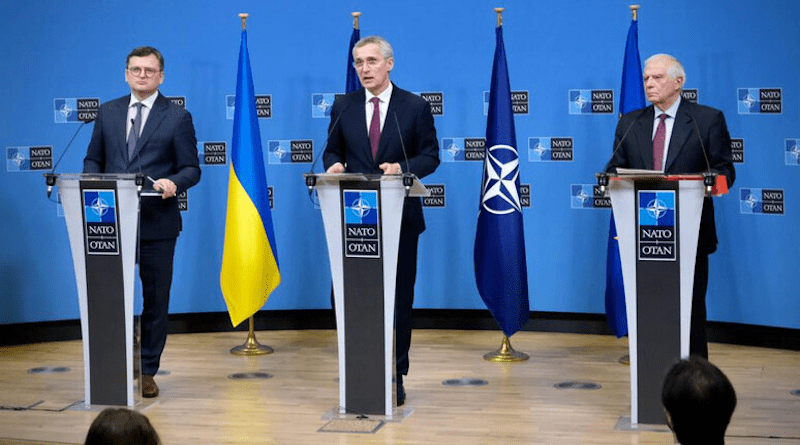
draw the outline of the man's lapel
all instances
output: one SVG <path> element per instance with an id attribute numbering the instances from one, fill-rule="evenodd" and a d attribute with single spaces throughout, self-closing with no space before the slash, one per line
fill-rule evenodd
<path id="1" fill-rule="evenodd" d="M 665 164 L 665 172 L 670 171 L 672 166 L 678 157 L 681 151 L 686 147 L 694 129 L 691 115 L 688 110 L 690 104 L 686 99 L 682 100 L 676 113 L 675 120 L 672 131 L 667 158 Z"/>
<path id="2" fill-rule="evenodd" d="M 380 139 L 379 147 L 375 161 L 379 161 L 389 154 L 390 144 L 396 144 L 401 151 L 398 129 L 400 125 L 399 117 L 405 108 L 404 103 L 405 97 L 401 94 L 395 85 L 391 96 Z"/>
<path id="3" fill-rule="evenodd" d="M 636 144 L 640 149 L 640 153 L 643 163 L 643 168 L 648 169 L 653 169 L 654 167 L 652 144 L 653 121 L 655 115 L 654 106 L 651 105 L 638 119 L 636 131 Z"/>
<path id="4" fill-rule="evenodd" d="M 152 136 L 166 115 L 166 110 L 169 105 L 169 101 L 160 92 L 151 109 L 144 126 L 142 130 L 132 157 L 130 158 L 132 159 L 136 157 L 141 149 Z"/>

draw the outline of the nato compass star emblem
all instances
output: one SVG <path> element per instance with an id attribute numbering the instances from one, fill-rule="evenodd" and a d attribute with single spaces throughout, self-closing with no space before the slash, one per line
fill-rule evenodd
<path id="1" fill-rule="evenodd" d="M 95 214 L 100 217 L 104 216 L 108 211 L 110 207 L 107 202 L 100 197 L 96 197 L 92 202 L 90 207 Z"/>
<path id="2" fill-rule="evenodd" d="M 583 206 L 590 198 L 590 197 L 582 187 L 581 190 L 577 193 L 576 197 Z"/>
<path id="3" fill-rule="evenodd" d="M 758 201 L 755 196 L 751 193 L 746 197 L 745 204 L 752 209 L 756 207 Z"/>
<path id="4" fill-rule="evenodd" d="M 491 213 L 500 215 L 511 213 L 515 211 L 521 212 L 520 200 L 517 186 L 519 171 L 519 162 L 517 150 L 509 145 L 495 145 L 489 148 L 485 163 L 485 181 L 483 189 L 481 207 Z"/>
<path id="5" fill-rule="evenodd" d="M 574 102 L 577 107 L 577 109 L 582 110 L 587 102 L 582 96 L 578 95 Z"/>
<path id="6" fill-rule="evenodd" d="M 366 200 L 362 198 L 358 198 L 358 199 L 354 201 L 350 208 L 356 216 L 357 215 L 361 220 L 373 209 Z"/>
<path id="7" fill-rule="evenodd" d="M 65 120 L 72 114 L 73 110 L 69 105 L 65 102 L 61 107 L 59 110 Z"/>
<path id="8" fill-rule="evenodd" d="M 793 158 L 795 162 L 799 162 L 797 161 L 800 160 L 800 146 L 796 144 L 789 150 L 788 151 L 789 155 Z"/>
<path id="9" fill-rule="evenodd" d="M 461 149 L 455 142 L 452 142 L 447 148 L 447 152 L 455 159 L 458 153 Z"/>
<path id="10" fill-rule="evenodd" d="M 286 155 L 287 151 L 281 146 L 283 145 L 278 145 L 273 152 L 276 157 L 276 158 L 281 159 Z"/>
<path id="11" fill-rule="evenodd" d="M 539 140 L 533 150 L 540 159 L 543 156 L 547 149 Z"/>
<path id="12" fill-rule="evenodd" d="M 318 104 L 316 105 L 323 115 L 325 115 L 327 110 L 331 107 L 331 103 L 330 105 L 326 100 L 324 96 L 323 96 Z"/>
<path id="13" fill-rule="evenodd" d="M 668 209 L 665 203 L 659 199 L 656 198 L 647 203 L 646 209 L 647 213 L 652 217 L 657 220 L 661 218 L 666 213 Z"/>
<path id="14" fill-rule="evenodd" d="M 748 109 L 752 109 L 754 104 L 756 103 L 756 100 L 748 91 L 742 99 L 742 101 Z"/>
<path id="15" fill-rule="evenodd" d="M 15 165 L 16 165 L 17 169 L 21 168 L 26 159 L 20 151 L 16 151 L 9 160 Z"/>

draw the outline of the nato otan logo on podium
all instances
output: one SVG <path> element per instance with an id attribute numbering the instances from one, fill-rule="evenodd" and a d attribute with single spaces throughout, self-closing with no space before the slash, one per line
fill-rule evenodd
<path id="1" fill-rule="evenodd" d="M 86 122 L 96 119 L 100 102 L 100 98 L 56 98 L 54 101 L 54 115 L 55 123 L 67 123 Z"/>
<path id="2" fill-rule="evenodd" d="M 116 205 L 116 195 L 114 190 L 95 190 L 85 189 L 83 193 L 84 219 L 85 223 L 84 231 L 86 240 L 86 254 L 91 255 L 119 255 L 119 246 Z"/>
<path id="3" fill-rule="evenodd" d="M 675 191 L 655 191 L 639 190 L 638 195 L 638 225 L 639 259 L 647 261 L 676 261 L 676 253 Z"/>
<path id="4" fill-rule="evenodd" d="M 380 235 L 378 221 L 379 215 L 378 192 L 373 190 L 350 190 L 343 190 L 345 255 L 347 257 L 374 258 L 380 258 L 381 254 Z"/>

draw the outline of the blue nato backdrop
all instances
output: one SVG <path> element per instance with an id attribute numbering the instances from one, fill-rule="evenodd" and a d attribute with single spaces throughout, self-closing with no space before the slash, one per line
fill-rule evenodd
<path id="1" fill-rule="evenodd" d="M 475 283 L 473 253 L 481 188 L 483 151 L 495 39 L 495 6 L 505 6 L 503 28 L 520 165 L 529 305 L 536 312 L 603 314 L 610 211 L 607 200 L 595 195 L 595 177 L 610 157 L 618 115 L 624 51 L 631 14 L 625 1 L 506 0 L 500 4 L 475 0 L 379 2 L 297 0 L 292 2 L 187 2 L 175 0 L 141 0 L 136 7 L 147 14 L 131 15 L 124 3 L 93 0 L 74 2 L 0 1 L 0 36 L 5 54 L 0 65 L 4 104 L 0 109 L 0 146 L 7 162 L 0 170 L 0 324 L 79 319 L 78 301 L 66 225 L 55 195 L 47 199 L 42 173 L 50 171 L 74 134 L 78 133 L 55 172 L 80 172 L 93 124 L 83 125 L 101 103 L 130 93 L 124 81 L 125 56 L 133 47 L 150 44 L 165 55 L 165 79 L 160 92 L 190 110 L 195 122 L 203 180 L 188 192 L 183 213 L 184 228 L 177 245 L 170 313 L 225 312 L 219 280 L 223 246 L 238 53 L 241 28 L 238 12 L 247 12 L 250 55 L 282 280 L 264 307 L 265 311 L 330 308 L 330 271 L 321 214 L 310 198 L 302 176 L 324 147 L 331 102 L 346 89 L 347 50 L 352 29 L 351 11 L 361 11 L 361 36 L 384 35 L 395 47 L 395 66 L 390 78 L 400 87 L 424 96 L 432 104 L 443 163 L 425 182 L 437 192 L 425 202 L 427 234 L 421 238 L 415 308 L 485 309 Z M 683 63 L 687 74 L 685 98 L 723 110 L 732 137 L 737 179 L 729 194 L 714 200 L 720 247 L 710 258 L 708 319 L 714 321 L 800 329 L 800 277 L 796 263 L 800 247 L 800 43 L 797 34 L 800 1 L 642 1 L 638 15 L 639 47 L 642 60 L 655 53 L 671 53 Z"/>

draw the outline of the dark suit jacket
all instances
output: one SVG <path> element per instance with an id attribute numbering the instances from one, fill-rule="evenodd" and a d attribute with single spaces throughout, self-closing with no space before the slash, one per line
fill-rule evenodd
<path id="1" fill-rule="evenodd" d="M 324 169 L 340 161 L 345 167 L 345 171 L 369 174 L 382 174 L 378 166 L 384 162 L 399 163 L 403 172 L 413 173 L 421 179 L 433 172 L 439 164 L 439 147 L 430 106 L 425 100 L 418 96 L 394 86 L 381 135 L 376 160 L 372 155 L 365 115 L 366 94 L 363 88 L 338 98 L 332 106 L 329 130 L 330 135 L 323 157 Z M 406 198 L 404 206 L 402 223 L 412 225 L 420 234 L 425 228 L 421 200 L 417 198 Z"/>
<path id="2" fill-rule="evenodd" d="M 713 108 L 692 103 L 682 98 L 676 114 L 664 169 L 666 174 L 692 174 L 710 171 L 726 176 L 729 188 L 733 184 L 735 177 L 735 170 L 733 165 L 729 132 L 722 112 Z M 617 167 L 641 169 L 653 169 L 652 137 L 655 114 L 653 105 L 631 112 L 621 117 L 617 125 L 614 145 L 615 149 L 605 171 L 614 172 Z M 712 199 L 707 197 L 704 201 L 700 229 L 698 250 L 702 253 L 710 254 L 716 250 L 717 240 Z"/>
<path id="3" fill-rule="evenodd" d="M 176 184 L 178 194 L 198 183 L 201 174 L 197 152 L 195 132 L 190 113 L 184 109 L 173 104 L 159 92 L 146 121 L 132 157 L 128 160 L 126 125 L 130 95 L 104 103 L 99 108 L 92 135 L 84 162 L 84 173 L 143 173 L 154 179 L 167 178 Z M 177 198 L 142 197 L 140 220 L 140 239 L 166 239 L 178 237 L 182 224 Z"/>

